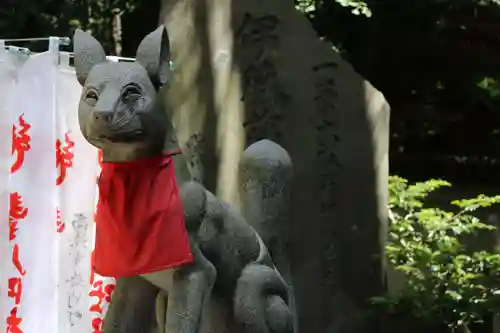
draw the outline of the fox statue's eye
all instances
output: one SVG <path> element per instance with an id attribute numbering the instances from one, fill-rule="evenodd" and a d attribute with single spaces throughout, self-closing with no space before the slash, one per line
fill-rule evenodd
<path id="1" fill-rule="evenodd" d="M 85 99 L 89 102 L 93 102 L 95 103 L 98 99 L 99 97 L 97 91 L 94 90 L 94 89 L 90 89 L 86 91 Z"/>
<path id="2" fill-rule="evenodd" d="M 139 88 L 137 86 L 133 85 L 129 85 L 123 89 L 122 94 L 122 100 L 124 103 L 133 102 L 140 98 L 141 96 L 141 92 Z"/>

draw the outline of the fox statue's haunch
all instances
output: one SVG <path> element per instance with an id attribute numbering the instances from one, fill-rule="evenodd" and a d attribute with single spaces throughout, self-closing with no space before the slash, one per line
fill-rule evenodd
<path id="1" fill-rule="evenodd" d="M 101 207 L 98 211 L 95 267 L 98 273 L 118 277 L 118 294 L 113 296 L 104 325 L 104 332 L 146 333 L 145 324 L 151 320 L 151 311 L 155 306 L 158 333 L 200 333 L 205 331 L 204 323 L 209 313 L 212 298 L 217 297 L 230 307 L 231 318 L 240 332 L 249 333 L 294 333 L 295 312 L 292 289 L 273 262 L 271 255 L 284 253 L 283 249 L 274 250 L 268 241 L 281 246 L 279 231 L 287 228 L 271 224 L 287 222 L 281 212 L 287 201 L 292 164 L 285 150 L 271 141 L 263 140 L 253 144 L 245 151 L 240 167 L 240 180 L 246 219 L 237 211 L 192 180 L 184 156 L 180 150 L 173 126 L 161 102 L 160 89 L 170 81 L 168 34 L 163 25 L 143 39 L 137 51 L 135 62 L 108 62 L 101 44 L 85 31 L 77 30 L 74 37 L 75 68 L 78 80 L 83 87 L 78 113 L 81 132 L 89 143 L 102 150 L 104 166 L 99 185 Z M 178 254 L 167 253 L 171 242 L 180 244 Z M 276 205 L 276 212 L 272 212 L 272 205 Z"/>

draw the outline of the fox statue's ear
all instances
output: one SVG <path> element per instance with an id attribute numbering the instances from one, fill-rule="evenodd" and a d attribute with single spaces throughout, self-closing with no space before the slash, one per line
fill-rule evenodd
<path id="1" fill-rule="evenodd" d="M 164 25 L 162 25 L 155 30 L 147 35 L 141 42 L 136 53 L 136 62 L 142 65 L 147 71 L 152 82 L 158 87 L 167 83 L 170 75 L 170 44 L 167 31 Z"/>
<path id="2" fill-rule="evenodd" d="M 88 75 L 93 66 L 106 61 L 106 55 L 104 50 L 100 43 L 92 36 L 88 33 L 80 29 L 76 29 L 73 39 L 74 58 L 74 62 L 77 79 L 82 86 L 85 84 Z"/>

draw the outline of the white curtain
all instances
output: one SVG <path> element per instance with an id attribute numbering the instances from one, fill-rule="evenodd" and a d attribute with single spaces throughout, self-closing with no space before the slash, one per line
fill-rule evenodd
<path id="1" fill-rule="evenodd" d="M 100 332 L 103 318 L 115 281 L 92 275 L 90 261 L 95 227 L 93 216 L 97 197 L 96 180 L 99 170 L 97 150 L 86 142 L 79 131 L 77 111 L 81 89 L 67 56 L 59 54 L 58 39 L 51 39 L 48 52 L 32 55 L 24 55 L 20 52 L 5 49 L 4 43 L 0 41 L 0 136 L 0 196 L 0 234 L 0 318 L 3 331 L 9 333 L 77 333 Z"/>

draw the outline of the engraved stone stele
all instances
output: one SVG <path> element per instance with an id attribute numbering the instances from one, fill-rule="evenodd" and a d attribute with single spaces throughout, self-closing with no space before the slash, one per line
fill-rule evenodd
<path id="1" fill-rule="evenodd" d="M 307 20 L 295 10 L 292 0 L 163 0 L 160 21 L 166 25 L 170 35 L 175 74 L 166 98 L 180 141 L 190 160 L 191 170 L 206 187 L 223 199 L 237 205 L 244 199 L 238 196 L 238 164 L 244 149 L 253 142 L 265 138 L 275 141 L 288 151 L 294 164 L 294 173 L 290 219 L 290 244 L 285 244 L 286 253 L 279 252 L 279 240 L 263 237 L 284 277 L 293 281 L 299 317 L 300 332 L 375 332 L 363 316 L 369 298 L 383 291 L 384 265 L 382 253 L 385 231 L 387 198 L 389 107 L 382 94 L 366 81 L 327 44 L 320 41 Z"/>

